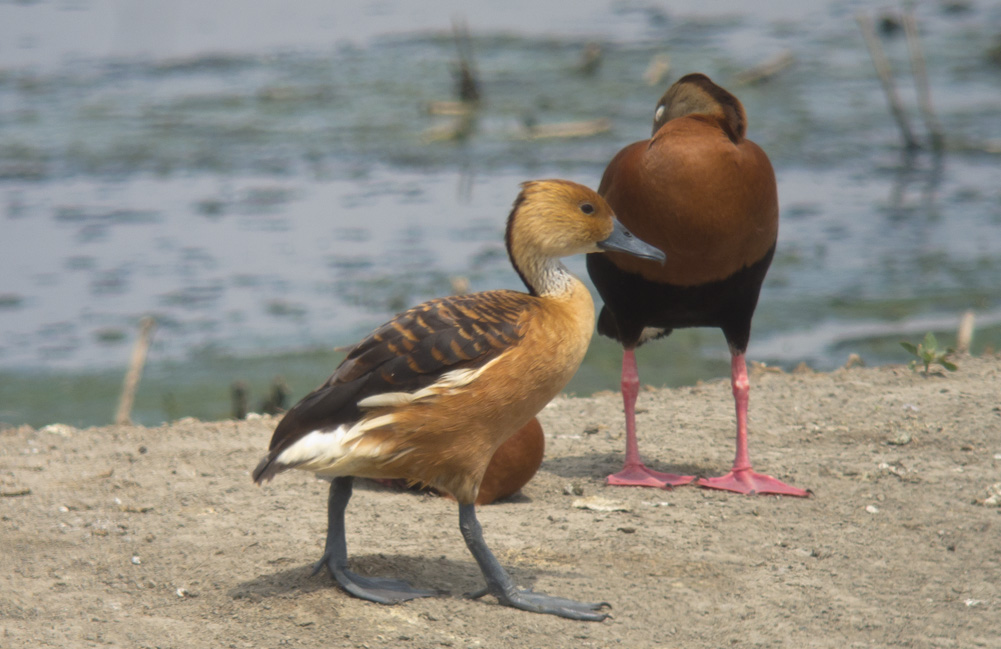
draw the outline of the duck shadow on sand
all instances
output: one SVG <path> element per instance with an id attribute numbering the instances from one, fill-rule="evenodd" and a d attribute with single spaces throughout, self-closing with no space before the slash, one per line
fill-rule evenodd
<path id="1" fill-rule="evenodd" d="M 350 569 L 364 576 L 401 578 L 416 587 L 437 590 L 437 596 L 461 598 L 482 588 L 484 583 L 482 574 L 473 559 L 458 561 L 441 556 L 434 557 L 399 554 L 373 553 L 354 556 L 349 559 Z M 313 576 L 314 563 L 308 563 L 271 572 L 264 571 L 252 579 L 241 582 L 229 590 L 230 598 L 257 601 L 299 593 L 306 594 L 326 589 L 340 589 L 325 570 Z M 551 570 L 535 566 L 521 566 L 502 559 L 502 563 L 520 588 L 532 588 L 540 575 L 552 575 L 566 578 L 581 577 L 575 573 L 560 569 Z M 271 563 L 283 563 L 293 561 L 286 558 L 280 558 Z M 344 597 L 352 597 L 345 592 Z"/>
<path id="2" fill-rule="evenodd" d="M 600 454 L 554 457 L 545 459 L 541 469 L 567 479 L 598 479 L 603 481 L 606 476 L 622 469 L 625 456 L 621 453 Z M 729 467 L 719 467 L 688 463 L 682 464 L 671 464 L 644 457 L 647 468 L 660 472 L 687 475 L 693 475 L 697 477 L 710 476 L 727 471 Z"/>

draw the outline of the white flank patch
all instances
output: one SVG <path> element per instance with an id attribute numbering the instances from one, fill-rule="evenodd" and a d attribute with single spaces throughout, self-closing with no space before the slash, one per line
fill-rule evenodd
<path id="1" fill-rule="evenodd" d="M 476 369 L 463 369 L 453 370 L 445 373 L 433 384 L 415 392 L 390 392 L 369 396 L 357 402 L 358 407 L 365 409 L 370 408 L 403 406 L 416 401 L 444 394 L 463 387 L 471 383 L 477 378 L 489 367 L 501 357 L 498 357 Z"/>
<path id="2" fill-rule="evenodd" d="M 306 434 L 286 449 L 276 458 L 275 463 L 328 476 L 351 475 L 361 472 L 362 467 L 370 466 L 374 460 L 379 460 L 379 449 L 367 449 L 364 453 L 360 451 L 358 442 L 362 439 L 366 431 L 392 424 L 395 418 L 392 414 L 379 417 L 364 419 L 351 426 L 342 425 L 332 430 L 317 430 Z"/>
<path id="3" fill-rule="evenodd" d="M 382 407 L 393 407 L 405 405 L 412 402 L 415 398 L 413 394 L 404 392 L 393 392 L 374 395 L 360 400 L 357 404 L 359 408 L 366 409 Z"/>
<path id="4" fill-rule="evenodd" d="M 278 455 L 274 464 L 312 472 L 324 477 L 351 475 L 365 476 L 382 464 L 389 458 L 385 457 L 383 445 L 360 444 L 367 431 L 382 428 L 393 424 L 396 420 L 396 415 L 391 412 L 380 416 L 365 418 L 351 425 L 341 425 L 334 429 L 313 431 L 303 436 Z M 368 409 L 380 407 L 397 407 L 457 390 L 471 383 L 496 361 L 499 357 L 478 368 L 454 370 L 443 374 L 437 382 L 413 393 L 399 392 L 384 393 L 367 397 L 358 402 L 359 407 Z"/>
<path id="5" fill-rule="evenodd" d="M 638 343 L 643 343 L 656 338 L 664 333 L 665 329 L 661 328 L 653 327 L 645 327 L 642 331 Z"/>

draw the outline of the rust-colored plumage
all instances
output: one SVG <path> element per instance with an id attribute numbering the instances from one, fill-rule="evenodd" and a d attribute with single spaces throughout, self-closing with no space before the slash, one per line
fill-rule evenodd
<path id="1" fill-rule="evenodd" d="M 490 504 L 508 498 L 516 493 L 531 480 L 541 465 L 544 456 L 545 442 L 543 430 L 536 417 L 535 417 L 498 447 L 485 470 L 475 502 L 477 506 Z M 377 480 L 383 485 L 401 490 L 440 492 L 433 490 L 423 490 L 407 484 L 406 480 Z M 443 493 L 444 496 L 455 499 L 451 494 Z"/>
<path id="2" fill-rule="evenodd" d="M 545 441 L 543 430 L 537 418 L 533 418 L 499 447 L 491 459 L 483 477 L 475 503 L 479 505 L 489 504 L 509 497 L 518 492 L 535 475 L 543 460 Z"/>
<path id="3" fill-rule="evenodd" d="M 488 582 L 487 590 L 507 605 L 579 619 L 603 619 L 600 606 L 518 591 L 484 544 L 474 509 L 483 476 L 497 448 L 533 418 L 568 382 L 584 357 L 594 325 L 593 305 L 587 288 L 558 261 L 560 257 L 610 249 L 662 259 L 664 254 L 636 239 L 618 224 L 606 202 L 594 192 L 572 182 L 554 180 L 525 183 L 509 218 L 505 239 L 512 264 L 530 292 L 503 290 L 435 299 L 402 313 L 354 346 L 332 376 L 320 387 L 289 410 L 276 429 L 267 454 L 252 474 L 259 483 L 286 469 L 299 468 L 332 479 L 327 546 L 321 563 L 349 593 L 374 601 L 393 602 L 431 594 L 397 581 L 361 577 L 348 571 L 343 522 L 353 476 L 386 479 L 402 479 L 453 494 L 460 504 L 460 529 Z"/>
<path id="4" fill-rule="evenodd" d="M 462 390 L 468 377 L 483 369 L 504 352 L 515 352 L 526 334 L 526 323 L 549 312 L 533 296 L 513 291 L 495 291 L 436 299 L 402 313 L 354 347 L 326 383 L 290 410 L 275 431 L 268 456 L 276 460 L 260 470 L 263 481 L 283 468 L 303 468 L 324 476 L 343 475 L 378 478 L 401 478 L 452 493 L 463 502 L 474 502 L 478 482 L 496 446 L 533 416 L 531 403 L 507 403 L 514 399 L 490 399 L 494 394 L 507 392 L 504 372 L 493 374 L 493 383 L 477 382 L 480 389 Z M 335 450 L 339 457 L 307 456 L 286 465 L 279 458 L 314 431 L 356 426 L 365 421 L 376 423 Z M 493 406 L 489 410 L 469 407 L 482 399 Z M 511 428 L 497 433 L 495 427 Z"/>
<path id="5" fill-rule="evenodd" d="M 776 247 L 779 209 L 774 171 L 764 151 L 746 137 L 746 115 L 740 100 L 701 74 L 689 74 L 671 86 L 657 105 L 652 138 L 624 147 L 607 166 L 599 190 L 625 225 L 639 237 L 666 252 L 667 260 L 663 266 L 616 254 L 588 256 L 588 271 L 605 303 L 598 320 L 598 332 L 622 342 L 624 350 L 622 385 L 627 419 L 627 453 L 625 470 L 608 478 L 611 484 L 665 487 L 688 483 L 693 477 L 654 472 L 642 465 L 636 444 L 634 407 L 638 385 L 633 349 L 644 342 L 683 327 L 720 327 L 732 354 L 732 379 L 738 419 L 737 454 L 732 473 L 720 478 L 699 480 L 702 486 L 738 491 L 807 495 L 801 490 L 751 471 L 746 445 L 747 377 L 744 357 L 760 289 Z"/>

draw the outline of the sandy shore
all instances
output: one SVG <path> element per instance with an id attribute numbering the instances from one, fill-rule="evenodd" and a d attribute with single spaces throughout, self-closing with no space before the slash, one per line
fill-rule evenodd
<path id="1" fill-rule="evenodd" d="M 960 371 L 926 377 L 905 367 L 855 368 L 822 374 L 755 372 L 751 396 L 751 454 L 757 468 L 814 491 L 810 499 L 740 496 L 685 487 L 670 491 L 605 487 L 602 478 L 621 464 L 623 437 L 620 396 L 611 392 L 586 398 L 558 398 L 540 416 L 549 444 L 543 468 L 519 497 L 480 509 L 485 538 L 521 585 L 554 594 L 613 603 L 613 618 L 601 623 L 575 622 L 501 607 L 491 598 L 471 602 L 459 596 L 480 586 L 480 574 L 459 535 L 454 503 L 435 497 L 359 487 L 348 511 L 349 549 L 358 572 L 396 576 L 452 594 L 388 607 L 345 596 L 325 575 L 309 577 L 325 535 L 326 484 L 304 474 L 285 474 L 261 489 L 248 476 L 267 444 L 275 421 L 215 422 L 184 420 L 160 427 L 7 429 L 0 437 L 0 647 L 485 647 L 712 647 L 1001 647 L 1001 510 L 988 492 L 1001 478 L 1001 357 L 959 359 Z M 732 458 L 733 414 L 728 382 L 716 381 L 693 387 L 640 393 L 640 449 L 654 468 L 710 475 L 725 472 Z"/>

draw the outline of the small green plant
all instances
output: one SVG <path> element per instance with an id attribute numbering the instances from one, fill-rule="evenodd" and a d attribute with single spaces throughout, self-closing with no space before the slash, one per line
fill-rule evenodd
<path id="1" fill-rule="evenodd" d="M 931 364 L 937 364 L 949 371 L 957 371 L 957 366 L 946 358 L 955 351 L 951 347 L 944 350 L 939 349 L 937 341 L 933 333 L 928 332 L 921 343 L 917 345 L 904 341 L 900 343 L 902 347 L 917 358 L 910 363 L 911 369 L 916 369 L 920 361 L 924 367 L 924 374 L 928 376 Z"/>

